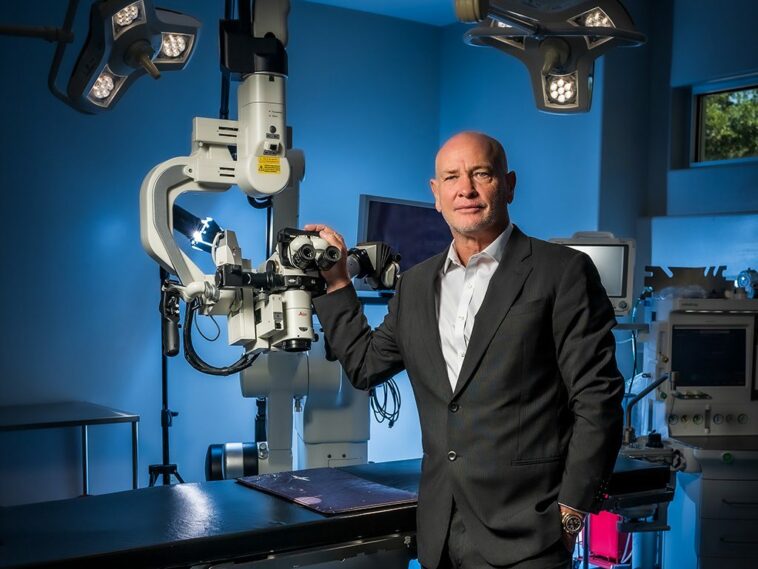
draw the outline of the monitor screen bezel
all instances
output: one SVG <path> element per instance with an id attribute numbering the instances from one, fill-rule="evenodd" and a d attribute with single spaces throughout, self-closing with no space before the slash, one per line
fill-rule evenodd
<path id="1" fill-rule="evenodd" d="M 609 298 L 614 299 L 623 299 L 629 296 L 629 287 L 631 286 L 629 259 L 631 253 L 629 243 L 572 243 L 566 245 L 577 250 L 578 247 L 597 247 L 620 248 L 623 252 L 623 262 L 622 260 L 623 273 L 621 283 L 621 294 L 617 295 L 612 295 L 607 293 Z M 593 263 L 597 266 L 594 259 L 591 254 L 587 253 L 586 251 L 582 251 L 593 259 Z"/>
<path id="2" fill-rule="evenodd" d="M 709 329 L 713 330 L 734 329 L 745 329 L 745 358 L 746 380 L 744 385 L 734 386 L 719 386 L 715 385 L 701 386 L 682 386 L 686 390 L 701 390 L 710 394 L 715 398 L 737 403 L 743 403 L 754 398 L 758 389 L 758 377 L 755 372 L 755 365 L 756 355 L 755 351 L 756 317 L 751 315 L 741 314 L 705 313 L 691 312 L 676 312 L 669 315 L 667 336 L 665 346 L 666 371 L 670 373 L 675 365 L 673 349 L 674 329 Z"/>
<path id="3" fill-rule="evenodd" d="M 682 373 L 682 369 L 677 369 L 683 359 L 684 361 L 687 356 L 682 357 L 675 348 L 678 333 L 685 332 L 698 332 L 702 333 L 713 332 L 744 332 L 744 344 L 741 348 L 744 352 L 744 378 L 742 383 L 733 384 L 702 384 L 692 383 L 680 374 L 677 384 L 679 387 L 692 389 L 731 388 L 743 388 L 751 383 L 749 359 L 749 348 L 748 344 L 749 332 L 748 326 L 742 325 L 734 325 L 730 322 L 723 325 L 715 325 L 711 324 L 705 325 L 679 324 L 672 326 L 670 332 L 671 337 L 670 364 L 671 370 Z"/>
<path id="4" fill-rule="evenodd" d="M 448 250 L 453 239 L 449 227 L 433 202 L 427 202 L 362 194 L 360 198 L 357 243 L 376 241 L 386 242 L 401 257 L 400 264 L 401 272 L 407 271 L 415 265 Z M 409 239 L 408 233 L 386 224 L 382 220 L 385 213 L 393 218 L 399 214 L 401 219 L 408 217 L 406 221 L 415 220 L 411 234 L 418 234 L 421 227 L 420 235 L 416 235 L 417 239 Z M 375 205 L 378 209 L 375 220 L 370 214 Z M 379 231 L 369 234 L 372 227 Z"/>
<path id="5" fill-rule="evenodd" d="M 359 213 L 357 231 L 357 243 L 367 242 L 369 206 L 372 202 L 421 207 L 435 209 L 435 202 L 426 202 L 365 194 L 360 194 L 359 207 Z"/>
<path id="6" fill-rule="evenodd" d="M 582 247 L 596 246 L 609 247 L 621 247 L 624 252 L 622 288 L 622 295 L 607 295 L 612 304 L 616 315 L 627 315 L 632 309 L 635 301 L 634 294 L 634 275 L 636 242 L 632 239 L 625 239 L 613 237 L 609 233 L 608 236 L 588 237 L 556 238 L 550 239 L 550 242 L 574 248 L 577 246 Z M 595 262 L 591 255 L 585 252 L 591 259 Z"/>

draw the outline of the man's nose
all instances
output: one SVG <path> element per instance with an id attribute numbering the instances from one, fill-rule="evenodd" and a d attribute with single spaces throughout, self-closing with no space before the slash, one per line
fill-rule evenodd
<path id="1" fill-rule="evenodd" d="M 471 196 L 477 193 L 475 183 L 471 176 L 461 176 L 459 185 L 458 190 L 459 195 L 464 196 Z"/>

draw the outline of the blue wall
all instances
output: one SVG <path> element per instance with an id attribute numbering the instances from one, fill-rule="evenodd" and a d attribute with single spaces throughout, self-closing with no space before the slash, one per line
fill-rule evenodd
<path id="1" fill-rule="evenodd" d="M 683 91 L 736 77 L 753 76 L 752 84 L 758 83 L 758 38 L 754 29 L 758 8 L 752 0 L 733 0 L 717 7 L 706 0 L 676 0 L 675 4 L 671 64 L 671 85 Z M 687 167 L 675 167 L 668 173 L 668 215 L 677 215 L 758 211 L 758 159 L 748 164 Z"/>
<path id="2" fill-rule="evenodd" d="M 661 217 L 652 219 L 652 230 L 655 237 L 652 253 L 652 264 L 660 266 L 689 267 L 712 266 L 726 265 L 725 275 L 735 277 L 740 271 L 749 267 L 758 268 L 758 215 L 753 214 L 699 216 L 695 219 L 688 217 Z"/>
<path id="3" fill-rule="evenodd" d="M 528 233 L 543 238 L 571 236 L 575 231 L 598 229 L 598 213 L 603 75 L 603 61 L 596 65 L 595 94 L 591 111 L 585 114 L 557 116 L 538 112 L 535 106 L 529 77 L 525 67 L 517 60 L 495 50 L 466 46 L 461 39 L 466 28 L 463 24 L 445 27 L 441 49 L 442 55 L 440 113 L 440 141 L 459 131 L 467 129 L 485 131 L 501 140 L 508 154 L 509 168 L 517 172 L 515 199 L 510 209 L 512 220 Z"/>
<path id="4" fill-rule="evenodd" d="M 705 0 L 675 0 L 673 14 L 670 65 L 670 81 L 672 126 L 670 160 L 664 165 L 667 178 L 665 215 L 654 213 L 651 228 L 653 264 L 699 266 L 711 264 L 727 264 L 729 275 L 746 268 L 758 266 L 758 159 L 735 164 L 690 165 L 687 159 L 691 90 L 738 77 L 753 76 L 753 84 L 758 83 L 758 37 L 753 29 L 758 11 L 755 2 L 748 0 L 731 0 L 718 6 Z M 677 115 L 683 115 L 679 125 Z"/>

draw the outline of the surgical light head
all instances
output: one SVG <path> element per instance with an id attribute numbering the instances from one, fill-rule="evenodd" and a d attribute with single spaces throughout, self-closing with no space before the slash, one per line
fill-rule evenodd
<path id="1" fill-rule="evenodd" d="M 119 99 L 134 81 L 146 73 L 157 79 L 163 71 L 183 69 L 192 55 L 200 25 L 199 21 L 187 15 L 155 7 L 152 0 L 127 1 L 123 0 L 101 0 L 93 4 L 91 9 L 89 34 L 77 61 L 68 84 L 68 103 L 79 111 L 91 114 L 114 108 Z"/>
<path id="2" fill-rule="evenodd" d="M 520 59 L 526 66 L 530 75 L 536 104 L 539 110 L 563 114 L 589 111 L 591 104 L 595 59 L 613 47 L 625 45 L 636 46 L 646 42 L 645 36 L 636 31 L 630 16 L 619 0 L 544 0 L 537 2 L 530 0 L 456 0 L 456 13 L 459 21 L 481 24 L 465 33 L 464 42 L 474 46 L 489 46 Z"/>

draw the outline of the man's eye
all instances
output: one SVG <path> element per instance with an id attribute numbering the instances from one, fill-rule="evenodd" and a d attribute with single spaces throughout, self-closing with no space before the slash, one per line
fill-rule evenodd
<path id="1" fill-rule="evenodd" d="M 491 173 L 484 171 L 474 172 L 474 176 L 476 179 L 483 180 L 490 180 L 492 177 Z"/>
<path id="2" fill-rule="evenodd" d="M 452 175 L 448 175 L 443 178 L 443 181 L 451 181 L 457 179 L 458 176 L 456 175 L 450 174 Z"/>

